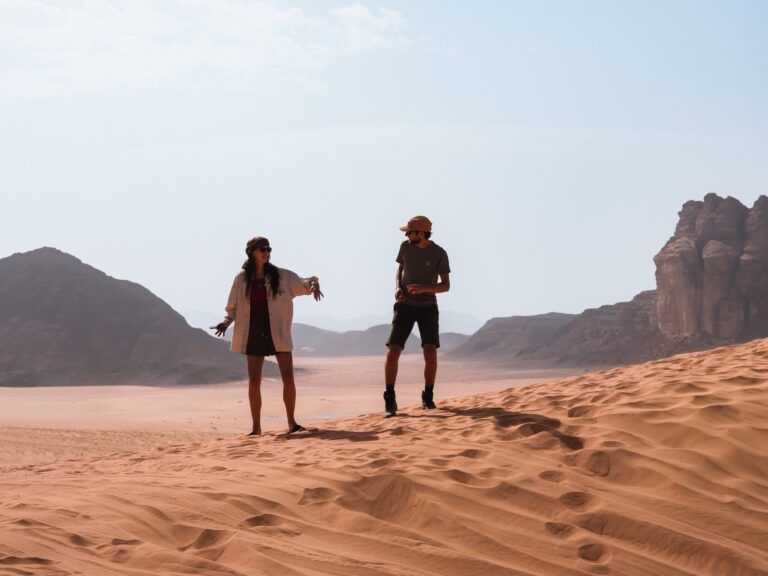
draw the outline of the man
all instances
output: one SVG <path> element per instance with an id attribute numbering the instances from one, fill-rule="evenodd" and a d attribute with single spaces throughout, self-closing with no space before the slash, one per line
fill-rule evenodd
<path id="1" fill-rule="evenodd" d="M 418 323 L 425 363 L 424 377 L 425 387 L 422 393 L 422 405 L 424 409 L 434 409 L 433 391 L 437 369 L 437 349 L 439 345 L 439 315 L 436 294 L 448 291 L 450 287 L 449 276 L 450 271 L 448 256 L 445 250 L 430 240 L 432 227 L 431 221 L 426 216 L 414 216 L 401 229 L 408 239 L 402 243 L 396 260 L 398 264 L 394 311 L 391 331 L 387 344 L 388 349 L 385 368 L 385 417 L 395 416 L 397 411 L 395 388 L 399 358 L 414 325 Z"/>

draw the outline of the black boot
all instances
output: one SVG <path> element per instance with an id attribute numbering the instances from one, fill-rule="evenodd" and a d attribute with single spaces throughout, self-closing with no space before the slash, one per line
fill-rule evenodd
<path id="1" fill-rule="evenodd" d="M 397 411 L 397 406 L 395 393 L 394 389 L 388 389 L 384 391 L 385 408 L 385 412 L 384 416 L 387 418 L 395 416 Z"/>
<path id="2" fill-rule="evenodd" d="M 422 393 L 422 405 L 423 409 L 436 409 L 436 406 L 433 400 L 433 390 L 430 386 L 430 388 L 425 388 Z"/>

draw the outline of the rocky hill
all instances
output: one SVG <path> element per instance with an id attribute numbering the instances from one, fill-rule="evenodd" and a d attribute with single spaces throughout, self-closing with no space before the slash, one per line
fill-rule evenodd
<path id="1" fill-rule="evenodd" d="M 577 315 L 557 314 L 493 319 L 454 351 L 454 356 L 504 359 L 515 365 L 610 365 L 640 362 L 661 357 L 759 338 L 768 335 L 768 197 L 761 196 L 750 210 L 732 197 L 724 198 L 709 193 L 702 201 L 689 201 L 682 208 L 674 234 L 655 257 L 657 290 L 644 291 L 630 301 L 588 310 Z"/>
<path id="2" fill-rule="evenodd" d="M 97 384 L 197 384 L 246 379 L 245 362 L 241 356 L 230 352 L 226 344 L 197 329 L 191 328 L 177 312 L 145 288 L 133 282 L 115 279 L 69 255 L 53 248 L 43 248 L 25 253 L 19 253 L 0 260 L 0 386 L 86 385 Z M 273 376 L 277 369 L 270 364 L 266 372 Z"/>
<path id="3" fill-rule="evenodd" d="M 390 324 L 382 324 L 373 326 L 365 330 L 354 330 L 343 332 L 331 331 L 300 323 L 293 323 L 294 356 L 326 356 L 330 357 L 384 355 L 386 351 L 385 344 L 390 331 Z M 447 352 L 452 350 L 468 339 L 468 335 L 450 332 L 440 334 L 442 352 Z M 405 353 L 421 353 L 420 342 L 418 335 L 418 329 L 414 327 L 414 331 L 406 342 Z"/>

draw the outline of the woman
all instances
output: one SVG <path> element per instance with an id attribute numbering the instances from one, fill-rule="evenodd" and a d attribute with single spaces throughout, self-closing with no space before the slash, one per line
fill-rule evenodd
<path id="1" fill-rule="evenodd" d="M 260 435 L 261 386 L 262 370 L 265 357 L 275 354 L 283 383 L 283 397 L 286 409 L 289 433 L 306 430 L 294 420 L 296 394 L 293 371 L 291 328 L 294 297 L 312 294 L 317 302 L 323 297 L 317 277 L 301 278 L 292 271 L 275 267 L 270 261 L 271 248 L 268 239 L 256 236 L 247 242 L 246 251 L 248 258 L 234 281 L 225 310 L 227 314 L 224 321 L 215 326 L 217 336 L 223 336 L 230 324 L 235 323 L 231 351 L 246 354 L 249 379 L 249 398 L 253 427 L 249 435 Z"/>

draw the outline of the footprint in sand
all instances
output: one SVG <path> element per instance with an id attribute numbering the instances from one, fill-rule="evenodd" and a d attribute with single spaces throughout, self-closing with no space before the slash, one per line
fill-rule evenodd
<path id="1" fill-rule="evenodd" d="M 457 483 L 475 486 L 485 484 L 485 482 L 474 475 L 455 468 L 442 472 L 443 475 Z"/>
<path id="2" fill-rule="evenodd" d="M 114 538 L 109 542 L 114 546 L 119 546 L 138 545 L 142 543 L 142 541 L 137 539 L 128 539 Z"/>
<path id="3" fill-rule="evenodd" d="M 201 529 L 196 536 L 192 534 L 193 540 L 177 548 L 181 551 L 192 550 L 202 550 L 217 547 L 224 546 L 234 535 L 233 531 L 229 530 L 211 529 Z M 181 526 L 185 529 L 190 527 Z"/>
<path id="4" fill-rule="evenodd" d="M 622 447 L 625 445 L 623 442 L 614 440 L 606 440 L 601 443 L 601 447 L 616 448 Z"/>
<path id="5" fill-rule="evenodd" d="M 564 477 L 564 473 L 554 470 L 546 470 L 539 473 L 538 476 L 541 479 L 555 483 L 559 483 L 563 481 Z"/>
<path id="6" fill-rule="evenodd" d="M 474 459 L 484 458 L 484 457 L 488 456 L 489 452 L 483 450 L 473 449 L 467 449 L 455 455 L 457 456 L 469 458 Z"/>
<path id="7" fill-rule="evenodd" d="M 19 557 L 10 555 L 8 556 L 4 555 L 0 557 L 0 565 L 24 565 L 28 564 L 35 565 L 49 565 L 54 563 L 54 561 L 48 559 L 37 557 Z M 33 574 L 28 572 L 14 571 L 23 574 Z"/>
<path id="8" fill-rule="evenodd" d="M 608 515 L 604 513 L 599 512 L 595 513 L 585 514 L 581 516 L 576 520 L 576 524 L 580 527 L 593 533 L 600 535 L 604 535 L 608 521 Z"/>
<path id="9" fill-rule="evenodd" d="M 252 527 L 271 526 L 278 526 L 283 524 L 284 520 L 278 516 L 270 514 L 260 514 L 246 519 L 243 523 L 248 526 Z"/>
<path id="10" fill-rule="evenodd" d="M 322 487 L 310 488 L 305 489 L 301 498 L 298 503 L 300 505 L 307 505 L 327 502 L 336 496 L 336 492 L 330 488 Z"/>
<path id="11" fill-rule="evenodd" d="M 596 476 L 604 478 L 611 473 L 611 458 L 608 453 L 601 450 L 596 450 L 588 455 L 583 461 L 582 467 L 591 472 Z"/>
<path id="12" fill-rule="evenodd" d="M 592 407 L 585 405 L 581 405 L 570 408 L 567 413 L 568 417 L 576 418 L 588 416 L 590 414 Z"/>
<path id="13" fill-rule="evenodd" d="M 566 538 L 570 536 L 574 531 L 574 527 L 570 525 L 562 523 L 554 522 L 546 522 L 545 527 L 546 531 L 552 535 L 559 538 Z"/>
<path id="14" fill-rule="evenodd" d="M 381 468 L 389 466 L 395 463 L 394 459 L 386 458 L 378 458 L 380 459 L 373 460 L 364 465 L 364 467 Z"/>
<path id="15" fill-rule="evenodd" d="M 602 559 L 605 555 L 607 551 L 603 545 L 595 543 L 588 543 L 590 544 L 585 544 L 579 547 L 577 553 L 581 559 L 591 562 L 596 562 Z"/>
<path id="16" fill-rule="evenodd" d="M 593 498 L 591 495 L 583 492 L 573 491 L 575 492 L 567 492 L 559 497 L 559 501 L 567 507 L 577 509 L 584 509 L 592 502 Z"/>
<path id="17" fill-rule="evenodd" d="M 74 533 L 69 536 L 68 540 L 72 545 L 80 547 L 87 547 L 92 545 L 92 542 L 86 538 L 78 534 Z"/>

